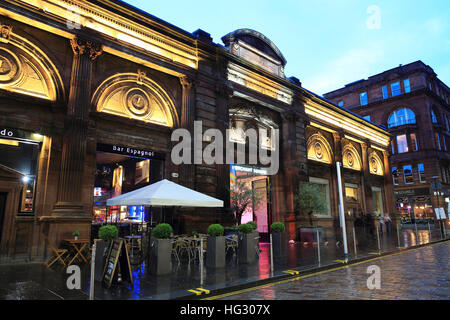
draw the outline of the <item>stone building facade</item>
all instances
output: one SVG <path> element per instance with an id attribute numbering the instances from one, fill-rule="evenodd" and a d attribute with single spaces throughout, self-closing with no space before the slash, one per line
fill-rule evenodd
<path id="1" fill-rule="evenodd" d="M 394 187 L 396 206 L 402 216 L 406 218 L 419 219 L 434 218 L 433 208 L 443 207 L 447 213 L 450 194 L 449 157 L 450 125 L 449 121 L 450 117 L 449 109 L 450 89 L 437 76 L 431 67 L 421 61 L 417 61 L 412 63 L 394 68 L 362 80 L 347 85 L 343 88 L 330 92 L 324 95 L 328 99 L 364 117 L 374 123 L 384 126 L 393 135 L 390 150 L 391 177 Z M 438 190 L 433 187 L 433 182 L 437 183 Z"/>
<path id="2" fill-rule="evenodd" d="M 223 200 L 226 208 L 183 208 L 178 212 L 156 209 L 150 212 L 152 222 L 167 221 L 176 223 L 176 232 L 204 231 L 211 222 L 229 223 L 230 175 L 252 172 L 247 178 L 252 185 L 266 193 L 266 207 L 261 212 L 260 231 L 267 234 L 271 221 L 284 221 L 291 238 L 295 238 L 297 228 L 303 223 L 303 216 L 296 211 L 295 198 L 299 184 L 307 182 L 320 184 L 328 205 L 327 212 L 317 213 L 315 220 L 318 225 L 332 225 L 337 219 L 337 197 L 336 162 L 343 161 L 343 186 L 349 193 L 345 208 L 350 220 L 357 211 L 388 213 L 393 211 L 392 190 L 387 152 L 391 137 L 385 130 L 304 89 L 297 78 L 284 76 L 286 60 L 274 43 L 258 32 L 247 29 L 236 30 L 222 38 L 223 44 L 214 43 L 209 34 L 202 30 L 189 33 L 162 20 L 119 1 L 6 0 L 0 3 L 0 123 L 2 159 L 0 163 L 1 256 L 4 261 L 43 259 L 48 252 L 45 238 L 56 245 L 77 230 L 82 238 L 90 237 L 93 220 L 107 218 L 112 213 L 102 206 L 105 196 L 113 196 L 165 178 Z M 249 147 L 242 130 L 252 127 L 279 133 L 279 142 L 259 139 L 257 145 L 272 154 L 279 154 L 279 171 L 269 176 L 264 163 L 244 164 L 240 167 L 222 163 L 198 163 L 175 165 L 171 160 L 171 151 L 178 141 L 172 141 L 172 133 L 181 127 L 194 135 L 197 121 L 201 121 L 204 148 L 212 143 L 207 129 L 219 129 L 226 137 L 226 129 L 231 130 L 230 141 Z M 116 218 L 130 212 L 117 211 Z"/>

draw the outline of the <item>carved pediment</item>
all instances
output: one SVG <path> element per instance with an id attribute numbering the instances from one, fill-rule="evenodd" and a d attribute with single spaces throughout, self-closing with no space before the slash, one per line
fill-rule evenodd
<path id="1" fill-rule="evenodd" d="M 239 29 L 224 36 L 222 40 L 230 52 L 264 69 L 269 72 L 281 77 L 284 77 L 284 68 L 286 64 L 286 60 L 274 43 L 259 32 L 249 29 Z"/>

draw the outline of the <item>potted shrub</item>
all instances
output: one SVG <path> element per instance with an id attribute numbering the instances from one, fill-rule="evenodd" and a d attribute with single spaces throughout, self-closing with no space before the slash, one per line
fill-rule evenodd
<path id="1" fill-rule="evenodd" d="M 224 227 L 219 224 L 212 224 L 208 227 L 207 232 L 208 236 L 207 240 L 206 257 L 206 266 L 213 268 L 220 268 L 225 267 L 225 244 Z"/>
<path id="2" fill-rule="evenodd" d="M 71 234 L 73 235 L 75 240 L 78 240 L 78 236 L 80 235 L 79 231 L 75 231 Z"/>
<path id="3" fill-rule="evenodd" d="M 285 225 L 281 222 L 275 222 L 271 224 L 272 243 L 273 255 L 275 259 L 278 259 L 286 257 L 287 253 L 287 235 L 285 231 Z"/>
<path id="4" fill-rule="evenodd" d="M 255 262 L 256 258 L 256 252 L 257 248 L 256 247 L 257 243 L 253 231 L 252 225 L 248 224 L 242 224 L 238 226 L 238 230 L 240 234 L 239 237 L 238 251 L 239 263 L 251 263 Z"/>
<path id="5" fill-rule="evenodd" d="M 170 274 L 171 270 L 171 261 L 172 245 L 171 238 L 173 234 L 173 229 L 171 225 L 166 223 L 161 223 L 156 226 L 152 231 L 152 237 L 150 249 L 151 252 L 150 257 L 150 273 L 158 275 Z"/>
<path id="6" fill-rule="evenodd" d="M 95 272 L 95 281 L 101 281 L 104 269 L 106 257 L 108 253 L 109 249 L 112 244 L 112 240 L 116 239 L 118 236 L 118 230 L 116 226 L 112 225 L 105 225 L 100 227 L 98 231 L 98 239 L 94 239 L 96 249 L 95 262 L 96 267 Z"/>

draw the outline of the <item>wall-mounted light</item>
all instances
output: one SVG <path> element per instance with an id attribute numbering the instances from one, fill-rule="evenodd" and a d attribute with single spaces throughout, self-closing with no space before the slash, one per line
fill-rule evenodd
<path id="1" fill-rule="evenodd" d="M 26 176 L 26 175 L 22 177 L 22 181 L 25 183 L 29 182 L 29 180 L 30 180 L 28 176 Z"/>

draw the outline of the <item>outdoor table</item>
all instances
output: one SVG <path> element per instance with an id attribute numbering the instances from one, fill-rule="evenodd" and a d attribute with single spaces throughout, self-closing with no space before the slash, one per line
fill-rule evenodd
<path id="1" fill-rule="evenodd" d="M 86 257 L 84 256 L 83 251 L 85 251 L 88 246 L 90 242 L 90 239 L 76 239 L 78 240 L 72 239 L 63 239 L 63 240 L 71 249 L 70 248 L 69 258 L 71 254 L 73 254 L 73 258 L 69 261 L 68 265 L 71 265 L 77 258 L 84 261 L 85 263 L 89 263 Z"/>

